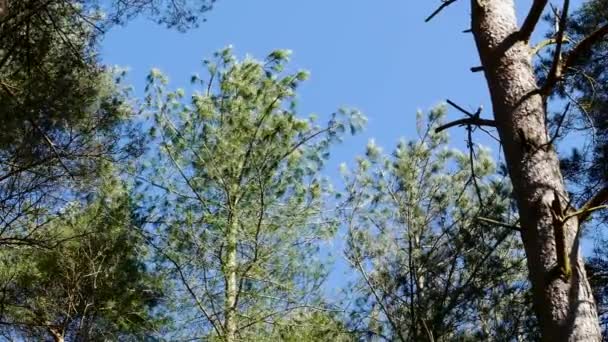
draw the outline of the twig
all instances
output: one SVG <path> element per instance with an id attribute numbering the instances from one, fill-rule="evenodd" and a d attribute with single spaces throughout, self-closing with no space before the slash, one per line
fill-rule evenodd
<path id="1" fill-rule="evenodd" d="M 455 103 L 449 99 L 447 99 L 446 102 L 450 105 L 457 109 L 463 113 L 469 116 L 469 117 L 473 117 L 474 115 L 475 114 L 471 113 Z"/>
<path id="2" fill-rule="evenodd" d="M 464 109 L 452 101 L 447 98 L 446 102 L 455 108 L 468 116 L 468 118 L 459 119 L 443 125 L 435 129 L 437 133 L 455 126 L 465 126 L 463 125 L 472 126 L 483 126 L 496 127 L 496 122 L 493 120 L 479 118 L 483 107 L 479 107 L 476 113 L 472 113 Z"/>
<path id="3" fill-rule="evenodd" d="M 492 224 L 511 229 L 517 231 L 521 232 L 521 227 L 502 222 L 492 219 L 484 217 L 477 217 L 477 220 Z"/>
<path id="4" fill-rule="evenodd" d="M 483 208 L 483 200 L 478 182 L 477 181 L 477 177 L 475 173 L 474 164 L 475 155 L 474 151 L 474 147 L 472 137 L 472 127 L 469 123 L 467 126 L 467 131 L 468 135 L 467 136 L 468 140 L 467 144 L 469 149 L 469 158 L 471 173 L 471 178 L 479 201 L 479 205 Z"/>
<path id="5" fill-rule="evenodd" d="M 544 40 L 539 43 L 532 48 L 531 53 L 531 54 L 535 55 L 539 53 L 542 49 L 550 45 L 559 43 L 557 38 L 550 38 L 545 40 Z M 561 41 L 563 42 L 561 43 L 570 43 L 571 41 L 570 39 L 564 36 Z"/>
<path id="6" fill-rule="evenodd" d="M 399 328 L 399 327 L 393 319 L 390 313 L 384 304 L 383 300 L 377 292 L 375 288 L 361 264 L 357 255 L 357 260 L 351 261 L 347 256 L 346 260 L 351 262 L 350 263 L 358 269 L 365 281 L 376 300 L 379 305 L 386 316 L 390 324 L 394 330 L 397 334 L 400 340 L 404 342 L 406 341 Z"/>

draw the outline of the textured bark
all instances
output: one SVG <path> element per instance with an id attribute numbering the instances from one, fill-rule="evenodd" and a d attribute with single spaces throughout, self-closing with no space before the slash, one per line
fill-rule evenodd
<path id="1" fill-rule="evenodd" d="M 225 313 L 225 320 L 224 324 L 225 328 L 225 340 L 228 342 L 232 342 L 236 341 L 237 326 L 236 321 L 237 280 L 236 274 L 237 270 L 237 236 L 238 222 L 236 216 L 232 213 L 228 227 L 227 236 L 225 271 L 226 286 L 225 303 L 224 309 Z"/>
<path id="2" fill-rule="evenodd" d="M 578 222 L 576 216 L 564 222 L 565 245 L 572 269 L 572 276 L 567 279 L 559 276 L 556 266 L 557 258 L 556 244 L 551 205 L 558 193 L 560 207 L 565 213 L 568 200 L 559 166 L 559 161 L 553 146 L 549 146 L 546 125 L 546 108 L 544 100 L 538 92 L 538 85 L 533 70 L 531 59 L 531 49 L 526 38 L 519 35 L 513 0 L 472 0 L 472 28 L 490 92 L 496 124 L 502 143 L 519 211 L 522 230 L 521 234 L 527 258 L 530 279 L 533 288 L 535 310 L 540 322 L 544 341 L 600 341 L 600 332 L 595 305 L 584 269 L 577 238 Z"/>

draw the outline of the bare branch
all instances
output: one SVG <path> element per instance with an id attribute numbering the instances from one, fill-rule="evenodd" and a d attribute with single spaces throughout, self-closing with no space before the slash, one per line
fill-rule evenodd
<path id="1" fill-rule="evenodd" d="M 557 44 L 558 40 L 557 38 L 550 38 L 540 42 L 532 48 L 531 54 L 534 55 L 538 54 L 542 49 L 550 45 Z M 570 43 L 572 41 L 565 36 L 561 39 L 563 45 L 563 43 Z"/>
<path id="2" fill-rule="evenodd" d="M 348 257 L 344 258 L 352 264 L 355 268 L 359 270 L 359 271 L 369 288 L 386 317 L 392 327 L 397 334 L 400 340 L 404 342 L 406 341 L 396 323 L 393 319 L 391 314 L 384 304 L 383 300 L 377 292 L 375 288 L 361 264 L 357 255 L 357 260 L 350 260 Z"/>
<path id="3" fill-rule="evenodd" d="M 565 31 L 567 23 L 567 19 L 569 7 L 569 0 L 564 0 L 560 18 L 559 19 L 558 31 L 556 33 L 556 46 L 554 54 L 553 59 L 552 65 L 548 75 L 546 83 L 542 88 L 541 93 L 545 95 L 548 95 L 556 84 L 562 79 L 563 66 L 561 53 L 563 44 Z"/>
<path id="4" fill-rule="evenodd" d="M 440 126 L 435 130 L 437 133 L 455 126 L 463 126 L 467 125 L 476 126 L 481 126 L 496 127 L 496 122 L 493 120 L 478 118 L 464 118 L 462 119 L 456 120 L 441 126 Z"/>
<path id="5" fill-rule="evenodd" d="M 463 113 L 469 116 L 469 117 L 473 117 L 474 115 L 474 114 L 464 109 L 460 106 L 455 103 L 449 99 L 446 100 L 447 103 Z"/>
<path id="6" fill-rule="evenodd" d="M 495 225 L 513 230 L 522 232 L 521 231 L 521 227 L 517 225 L 513 225 L 488 218 L 484 217 L 477 217 L 477 220 L 487 223 Z"/>
<path id="7" fill-rule="evenodd" d="M 472 137 L 472 133 L 473 129 L 470 123 L 467 127 L 467 145 L 469 149 L 469 158 L 471 173 L 471 178 L 479 201 L 479 205 L 483 208 L 483 200 L 478 182 L 477 183 L 477 178 L 474 167 L 474 161 L 475 157 L 474 146 Z"/>
<path id="8" fill-rule="evenodd" d="M 564 36 L 564 32 L 566 24 L 566 13 L 569 1 L 567 0 L 564 3 L 564 8 L 560 22 L 560 29 L 556 41 L 556 49 L 551 69 L 547 78 L 546 84 L 542 87 L 541 92 L 542 94 L 547 95 L 551 92 L 557 83 L 563 78 L 563 74 L 573 67 L 581 56 L 591 50 L 594 44 L 598 42 L 603 38 L 608 35 L 608 24 L 606 24 L 595 31 L 578 43 L 568 54 L 565 60 L 561 58 L 561 52 L 562 46 L 565 41 Z"/>
<path id="9" fill-rule="evenodd" d="M 548 0 L 534 0 L 532 4 L 531 8 L 519 32 L 519 38 L 525 41 L 529 41 L 532 34 L 548 2 Z"/>
<path id="10" fill-rule="evenodd" d="M 425 19 L 425 22 L 429 22 L 431 20 L 437 15 L 444 9 L 452 4 L 458 0 L 442 0 L 443 3 L 430 15 Z"/>
<path id="11" fill-rule="evenodd" d="M 56 157 L 59 163 L 64 169 L 67 173 L 72 179 L 75 179 L 75 177 L 71 172 L 67 166 L 63 161 L 61 155 L 57 149 L 55 144 L 50 138 L 42 129 L 41 127 L 37 125 L 32 119 L 29 120 L 33 127 L 42 135 L 45 140 L 46 143 L 50 148 L 53 153 Z"/>

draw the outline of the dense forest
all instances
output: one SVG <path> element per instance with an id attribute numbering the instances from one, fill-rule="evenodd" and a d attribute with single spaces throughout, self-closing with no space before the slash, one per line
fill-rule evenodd
<path id="1" fill-rule="evenodd" d="M 369 119 L 359 109 L 339 106 L 329 116 L 302 113 L 297 96 L 310 74 L 290 64 L 291 50 L 277 49 L 259 57 L 241 56 L 229 46 L 204 59 L 200 73 L 171 85 L 162 70 L 150 69 L 142 96 L 132 91 L 126 70 L 105 64 L 100 56 L 103 37 L 138 19 L 187 35 L 214 15 L 215 0 L 1 0 L 0 5 L 0 341 L 608 341 L 608 243 L 602 236 L 608 217 L 608 1 L 533 0 L 515 12 L 515 0 L 445 0 L 428 3 L 428 29 L 447 16 L 462 15 L 471 26 L 464 32 L 475 44 L 481 64 L 470 71 L 484 75 L 492 108 L 472 111 L 450 99 L 415 115 L 416 135 L 403 138 L 393 146 L 380 146 L 373 139 L 358 148 L 358 158 L 340 161 L 339 176 L 327 169 L 338 146 L 364 131 Z M 501 150 L 493 151 L 477 141 L 481 135 L 495 140 Z M 460 149 L 448 133 L 460 131 L 467 143 Z M 466 3 L 467 13 L 451 12 L 455 2 Z M 336 263 L 349 277 L 335 281 Z M 439 103 L 448 94 L 433 94 Z"/>

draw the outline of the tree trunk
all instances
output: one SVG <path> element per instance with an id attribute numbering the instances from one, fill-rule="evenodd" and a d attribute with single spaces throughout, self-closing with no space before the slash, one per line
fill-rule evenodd
<path id="1" fill-rule="evenodd" d="M 576 216 L 563 223 L 565 252 L 570 262 L 572 273 L 571 277 L 560 277 L 556 269 L 557 258 L 555 229 L 551 206 L 557 204 L 565 211 L 569 201 L 566 193 L 557 155 L 547 136 L 546 119 L 546 107 L 543 97 L 539 94 L 531 60 L 532 56 L 528 42 L 519 35 L 513 0 L 472 0 L 472 28 L 490 92 L 497 129 L 501 140 L 520 215 L 521 233 L 527 259 L 530 280 L 532 284 L 535 310 L 539 320 L 544 341 L 600 341 L 600 332 L 595 305 L 584 269 L 577 238 L 578 222 Z M 558 201 L 554 203 L 557 194 Z"/>
<path id="2" fill-rule="evenodd" d="M 237 239 L 238 221 L 234 212 L 233 212 L 229 221 L 227 234 L 226 256 L 225 273 L 226 285 L 225 304 L 224 308 L 225 314 L 225 338 L 226 342 L 232 342 L 236 341 L 237 326 L 236 319 L 237 282 L 236 272 L 237 270 Z"/>

